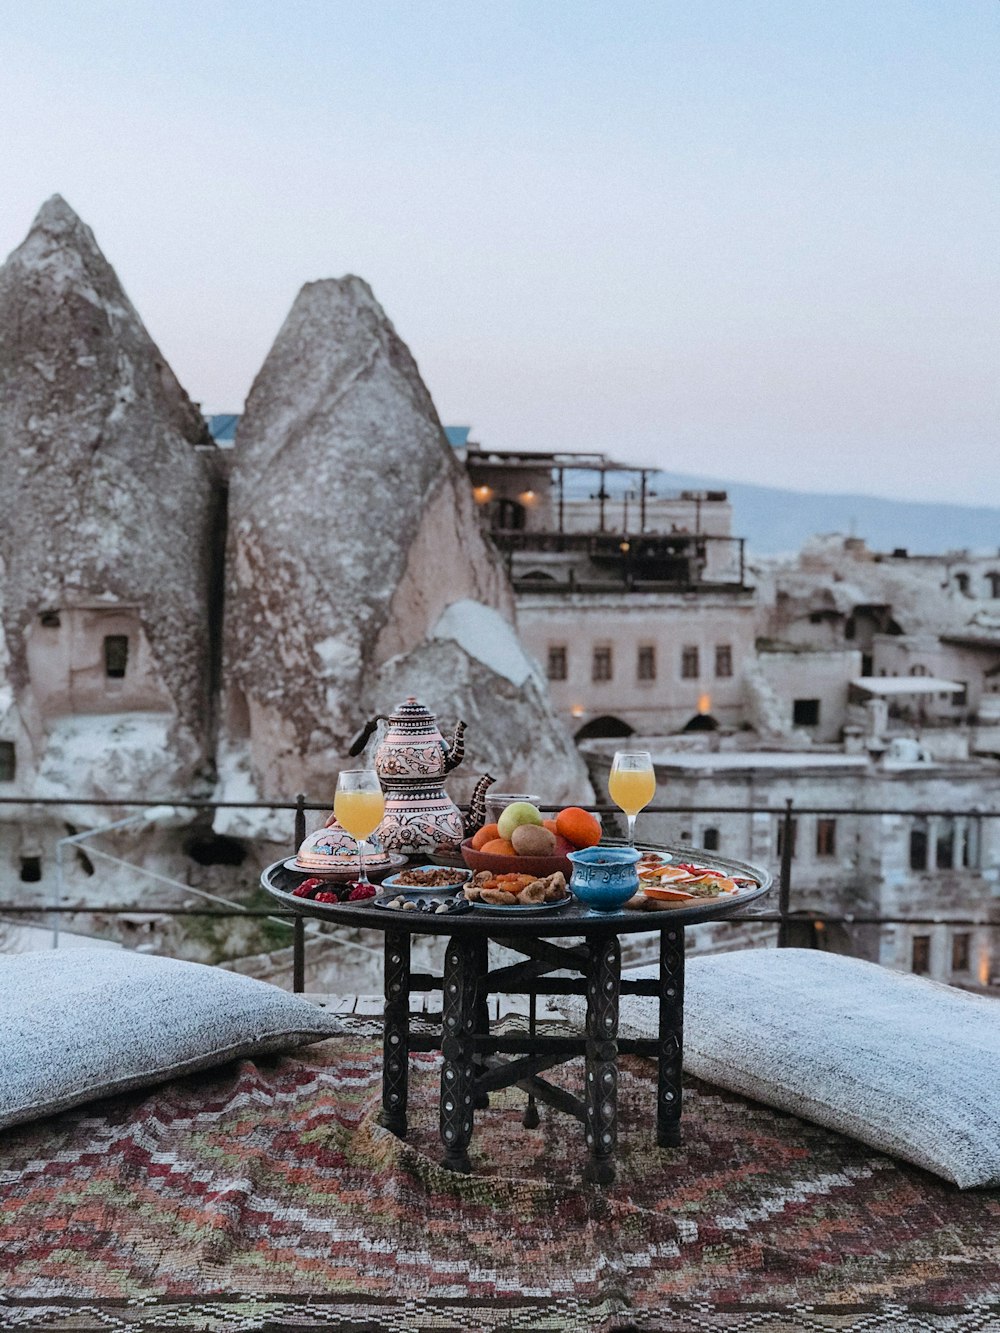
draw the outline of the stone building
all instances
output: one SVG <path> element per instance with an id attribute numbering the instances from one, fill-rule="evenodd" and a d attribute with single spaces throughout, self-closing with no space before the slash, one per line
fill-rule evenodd
<path id="1" fill-rule="evenodd" d="M 858 538 L 831 537 L 814 541 L 793 559 L 755 562 L 754 576 L 760 591 L 760 631 L 768 647 L 778 650 L 858 651 L 861 655 L 860 677 L 915 678 L 916 702 L 902 699 L 892 708 L 893 717 L 909 724 L 977 727 L 985 700 L 990 723 L 1000 660 L 1000 563 L 997 554 L 954 553 L 938 556 L 911 556 L 906 552 L 874 553 Z M 957 690 L 924 689 L 920 700 L 919 679 L 924 677 L 956 684 Z M 983 752 L 996 751 L 990 737 Z M 971 748 L 975 751 L 978 737 L 970 733 Z"/>

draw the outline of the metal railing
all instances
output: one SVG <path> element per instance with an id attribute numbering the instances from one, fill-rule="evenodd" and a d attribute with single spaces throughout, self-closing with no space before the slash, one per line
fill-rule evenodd
<path id="1" fill-rule="evenodd" d="M 644 815 L 693 815 L 770 816 L 780 822 L 777 909 L 753 908 L 729 914 L 716 923 L 778 924 L 776 947 L 789 947 L 793 926 L 817 922 L 826 925 L 902 925 L 1000 928 L 1000 918 L 952 915 L 897 916 L 793 910 L 791 905 L 795 850 L 795 820 L 800 816 L 867 818 L 893 816 L 919 821 L 934 819 L 988 819 L 1000 817 L 1000 812 L 979 809 L 875 807 L 871 808 L 796 805 L 790 796 L 781 807 L 753 805 L 676 805 L 657 803 L 645 807 Z M 306 835 L 307 812 L 329 813 L 330 803 L 310 801 L 301 793 L 293 801 L 220 801 L 190 798 L 98 798 L 68 799 L 0 796 L 0 810 L 10 806 L 49 807 L 64 811 L 73 807 L 146 810 L 166 806 L 179 810 L 214 812 L 221 809 L 288 811 L 292 816 L 292 846 L 298 847 Z M 298 914 L 276 908 L 253 908 L 234 903 L 228 907 L 156 906 L 156 915 L 172 917 L 267 919 L 286 925 L 292 932 L 293 991 L 304 990 L 306 919 Z M 148 911 L 145 905 L 112 906 L 94 902 L 75 905 L 56 903 L 26 905 L 0 902 L 0 916 L 36 916 L 83 915 L 98 911 L 106 916 L 123 916 Z M 589 806 L 603 816 L 620 817 L 619 807 L 596 801 Z M 559 810 L 557 805 L 541 804 L 542 813 Z M 191 886 L 176 885 L 188 893 L 201 892 Z M 208 894 L 216 904 L 227 901 Z M 692 844 L 692 855 L 704 850 Z"/>

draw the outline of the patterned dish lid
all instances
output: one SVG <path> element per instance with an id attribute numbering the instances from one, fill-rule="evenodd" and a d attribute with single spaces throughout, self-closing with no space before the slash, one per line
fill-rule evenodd
<path id="1" fill-rule="evenodd" d="M 336 822 L 329 827 L 323 828 L 308 835 L 299 847 L 295 862 L 297 867 L 304 870 L 348 870 L 359 865 L 358 849 L 354 838 Z M 364 842 L 365 865 L 372 869 L 392 864 L 394 859 L 379 846 L 371 842 Z"/>

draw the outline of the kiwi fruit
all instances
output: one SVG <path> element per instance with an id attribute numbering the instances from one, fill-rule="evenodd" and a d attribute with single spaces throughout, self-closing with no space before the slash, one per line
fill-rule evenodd
<path id="1" fill-rule="evenodd" d="M 533 856 L 547 856 L 553 853 L 556 842 L 556 836 L 549 830 L 540 825 L 524 824 L 515 828 L 511 836 L 511 841 L 515 851 L 518 855 Z"/>

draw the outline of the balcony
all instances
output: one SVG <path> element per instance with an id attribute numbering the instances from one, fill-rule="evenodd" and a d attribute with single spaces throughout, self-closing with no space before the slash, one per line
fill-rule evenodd
<path id="1" fill-rule="evenodd" d="M 662 534 L 588 533 L 491 529 L 490 536 L 506 560 L 508 573 L 517 592 L 548 594 L 572 592 L 582 593 L 688 591 L 746 591 L 744 539 L 691 533 Z"/>

